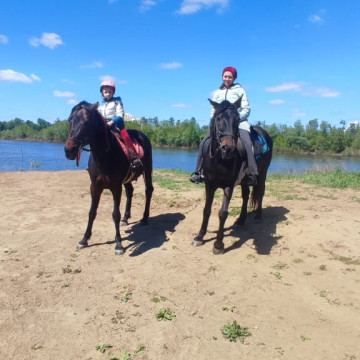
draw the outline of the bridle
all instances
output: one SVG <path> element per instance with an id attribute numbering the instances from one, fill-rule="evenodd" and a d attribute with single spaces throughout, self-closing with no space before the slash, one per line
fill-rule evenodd
<path id="1" fill-rule="evenodd" d="M 89 139 L 85 136 L 80 140 L 76 136 L 72 137 L 68 137 L 67 141 L 68 140 L 73 141 L 78 147 L 78 151 L 76 159 L 76 166 L 78 167 L 80 163 L 81 156 L 81 152 L 84 151 L 90 152 L 92 148 L 85 148 L 85 146 L 89 144 Z M 109 133 L 107 127 L 106 121 L 102 115 L 98 113 L 97 115 L 99 115 L 101 119 L 104 126 L 105 140 L 105 152 L 108 152 L 110 149 Z M 78 105 L 78 108 L 73 109 L 73 113 L 75 110 L 78 111 L 84 109 L 89 112 L 90 112 L 89 105 L 88 107 L 89 104 L 85 103 L 87 104 L 82 104 Z M 69 121 L 71 121 L 72 116 L 80 116 L 71 114 Z"/>
<path id="2" fill-rule="evenodd" d="M 224 131 L 220 131 L 218 128 L 217 116 L 226 109 L 226 108 L 215 112 L 214 115 L 214 127 L 212 131 L 212 136 L 216 143 L 215 150 L 215 151 L 212 155 L 211 150 L 211 145 L 210 148 L 210 157 L 212 157 L 216 156 L 217 152 L 222 151 L 223 146 L 222 143 L 222 139 L 225 137 L 231 137 L 235 144 L 236 144 L 238 136 L 238 131 L 234 132 Z M 237 110 L 234 107 L 235 111 Z"/>

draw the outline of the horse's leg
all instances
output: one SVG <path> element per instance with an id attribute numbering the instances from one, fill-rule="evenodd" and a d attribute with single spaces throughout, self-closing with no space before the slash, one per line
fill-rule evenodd
<path id="1" fill-rule="evenodd" d="M 242 191 L 242 204 L 240 216 L 238 218 L 235 222 L 234 225 L 236 226 L 240 226 L 244 225 L 247 217 L 248 204 L 249 198 L 250 190 L 249 186 L 245 185 L 241 185 Z"/>
<path id="2" fill-rule="evenodd" d="M 264 176 L 260 175 L 258 179 L 258 183 L 256 187 L 254 187 L 251 197 L 251 204 L 254 209 L 255 213 L 255 220 L 262 220 L 262 203 L 265 192 L 265 185 L 266 173 Z"/>
<path id="3" fill-rule="evenodd" d="M 79 250 L 83 248 L 88 246 L 88 241 L 90 238 L 92 234 L 92 229 L 93 223 L 96 217 L 98 207 L 103 188 L 93 183 L 92 182 L 90 187 L 91 197 L 91 206 L 89 212 L 87 228 L 81 241 L 78 243 L 77 248 Z"/>
<path id="4" fill-rule="evenodd" d="M 122 219 L 120 224 L 121 226 L 125 226 L 128 225 L 128 219 L 131 218 L 131 210 L 133 194 L 134 189 L 132 184 L 130 183 L 128 183 L 124 185 L 126 194 L 126 205 L 124 215 Z"/>
<path id="5" fill-rule="evenodd" d="M 224 194 L 223 199 L 222 206 L 219 212 L 219 228 L 217 234 L 217 238 L 214 244 L 213 248 L 213 252 L 215 255 L 222 254 L 224 251 L 224 245 L 223 241 L 224 233 L 224 228 L 225 222 L 228 216 L 228 209 L 230 201 L 232 197 L 233 191 L 233 187 L 226 187 L 224 190 Z"/>
<path id="6" fill-rule="evenodd" d="M 144 177 L 145 187 L 145 194 L 146 198 L 145 207 L 143 215 L 143 218 L 141 219 L 141 223 L 148 224 L 148 220 L 150 209 L 150 205 L 152 197 L 153 189 L 154 191 L 152 180 L 152 166 L 150 161 L 150 165 L 146 164 L 145 165 Z"/>
<path id="7" fill-rule="evenodd" d="M 205 189 L 206 187 L 206 198 L 205 205 L 203 211 L 203 219 L 202 223 L 201 228 L 198 234 L 194 239 L 192 243 L 192 245 L 196 247 L 200 246 L 204 244 L 204 240 L 203 239 L 206 233 L 208 225 L 210 214 L 211 216 L 211 209 L 214 197 L 214 195 L 216 188 L 206 184 Z"/>
<path id="8" fill-rule="evenodd" d="M 119 207 L 120 207 L 121 196 L 122 190 L 122 186 L 118 184 L 116 189 L 112 190 L 113 198 L 113 211 L 112 215 L 115 226 L 116 233 L 115 240 L 116 244 L 115 249 L 115 255 L 120 255 L 124 254 L 125 251 L 121 243 L 120 226 L 120 221 L 121 215 Z"/>

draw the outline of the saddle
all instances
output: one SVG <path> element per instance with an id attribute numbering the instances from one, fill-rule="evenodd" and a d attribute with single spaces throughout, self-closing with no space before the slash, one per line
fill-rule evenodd
<path id="1" fill-rule="evenodd" d="M 114 134 L 117 141 L 126 156 L 128 160 L 131 164 L 133 155 L 130 154 L 130 151 L 128 147 L 125 143 L 119 131 L 113 130 L 112 131 L 113 135 Z M 135 180 L 142 174 L 143 170 L 143 164 L 141 164 L 141 166 L 136 167 L 130 166 L 129 169 L 129 173 L 124 183 L 130 181 Z M 139 144 L 137 140 L 133 138 L 131 138 L 134 150 L 135 150 L 136 154 L 141 161 L 144 156 L 144 151 L 143 147 Z"/>

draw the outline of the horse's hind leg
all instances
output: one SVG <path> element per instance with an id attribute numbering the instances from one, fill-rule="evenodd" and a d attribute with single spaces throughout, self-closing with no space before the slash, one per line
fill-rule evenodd
<path id="1" fill-rule="evenodd" d="M 208 225 L 210 214 L 211 216 L 211 209 L 214 197 L 214 195 L 216 188 L 213 188 L 206 184 L 206 198 L 205 205 L 203 211 L 203 219 L 202 224 L 200 230 L 198 234 L 194 239 L 192 243 L 192 245 L 196 247 L 200 246 L 204 244 L 204 240 L 203 239 L 206 233 Z"/>
<path id="2" fill-rule="evenodd" d="M 90 238 L 92 234 L 92 229 L 93 223 L 96 217 L 98 205 L 100 200 L 101 194 L 103 190 L 102 188 L 92 183 L 90 187 L 91 197 L 91 206 L 89 212 L 87 228 L 81 241 L 78 243 L 77 248 L 79 250 L 83 248 L 88 246 L 88 241 Z"/>
<path id="3" fill-rule="evenodd" d="M 115 227 L 116 233 L 115 240 L 116 244 L 115 249 L 115 255 L 120 255 L 124 254 L 125 251 L 121 243 L 120 226 L 120 220 L 121 216 L 119 207 L 120 207 L 121 194 L 122 190 L 122 186 L 120 185 L 117 189 L 112 191 L 113 197 L 113 211 L 112 215 Z"/>
<path id="4" fill-rule="evenodd" d="M 224 233 L 224 227 L 226 220 L 228 216 L 228 209 L 230 201 L 231 200 L 233 191 L 233 187 L 228 187 L 224 189 L 224 193 L 222 206 L 219 212 L 219 228 L 217 234 L 217 238 L 214 244 L 213 248 L 213 252 L 215 255 L 222 254 L 224 251 L 224 245 L 223 241 Z"/>
<path id="5" fill-rule="evenodd" d="M 132 184 L 130 183 L 128 183 L 124 185 L 126 194 L 126 203 L 124 215 L 122 219 L 120 224 L 121 226 L 125 226 L 128 225 L 128 219 L 131 218 L 131 210 L 133 194 L 134 189 Z"/>
<path id="6" fill-rule="evenodd" d="M 152 166 L 145 166 L 144 180 L 145 182 L 145 197 L 146 197 L 144 213 L 143 212 L 143 217 L 141 220 L 142 223 L 147 224 L 150 210 L 150 206 L 152 197 L 153 190 L 154 190 L 152 182 Z"/>

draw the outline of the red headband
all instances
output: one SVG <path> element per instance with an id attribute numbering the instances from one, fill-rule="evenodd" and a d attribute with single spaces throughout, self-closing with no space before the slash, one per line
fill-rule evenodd
<path id="1" fill-rule="evenodd" d="M 233 67 L 229 67 L 231 66 L 227 67 L 223 70 L 222 75 L 226 72 L 227 72 L 227 71 L 232 73 L 234 77 L 234 81 L 237 77 L 237 70 Z"/>

